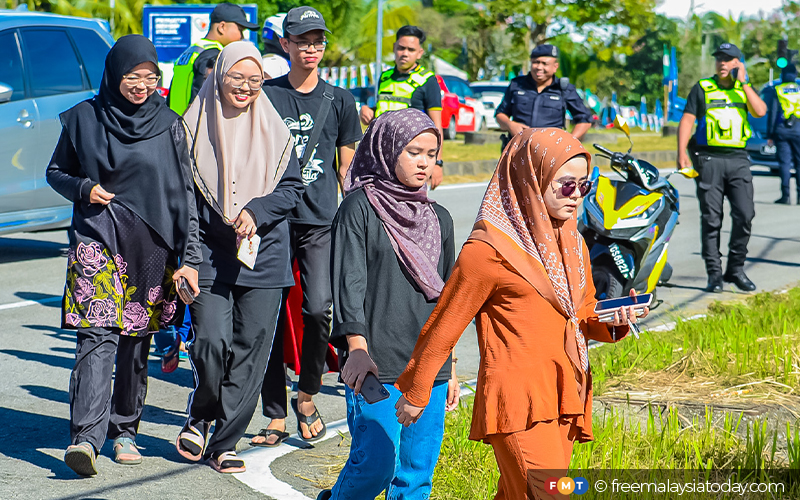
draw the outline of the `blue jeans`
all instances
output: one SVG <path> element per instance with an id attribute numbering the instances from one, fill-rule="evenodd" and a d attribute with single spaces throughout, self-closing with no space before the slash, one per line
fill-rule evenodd
<path id="1" fill-rule="evenodd" d="M 387 500 L 416 500 L 429 498 L 432 485 L 432 478 L 439 455 L 443 437 L 445 408 L 448 384 L 445 380 L 434 384 L 430 401 L 419 420 L 407 428 L 397 422 L 394 405 L 402 394 L 391 384 L 383 384 L 390 393 L 390 398 L 374 404 L 367 404 L 361 395 L 356 396 L 348 386 L 345 390 L 348 424 L 351 436 L 350 455 L 332 490 L 331 500 L 351 499 L 355 500 L 374 499 L 385 489 Z"/>

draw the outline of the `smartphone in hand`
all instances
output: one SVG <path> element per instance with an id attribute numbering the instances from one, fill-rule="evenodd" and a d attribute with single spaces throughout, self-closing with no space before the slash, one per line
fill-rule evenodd
<path id="1" fill-rule="evenodd" d="M 376 376 L 372 372 L 368 372 L 361 386 L 360 393 L 368 404 L 373 404 L 386 399 L 390 396 L 390 394 Z"/>
<path id="2" fill-rule="evenodd" d="M 177 293 L 178 293 L 180 299 L 187 305 L 193 304 L 194 298 L 194 294 L 188 282 L 185 277 L 180 277 L 178 281 Z"/>

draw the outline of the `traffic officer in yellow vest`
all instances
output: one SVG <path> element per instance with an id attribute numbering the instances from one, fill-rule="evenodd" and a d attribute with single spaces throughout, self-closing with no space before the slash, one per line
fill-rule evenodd
<path id="1" fill-rule="evenodd" d="M 747 81 L 747 75 L 741 51 L 734 44 L 724 43 L 713 53 L 716 60 L 716 76 L 699 81 L 691 90 L 678 129 L 677 163 L 679 168 L 695 167 L 699 174 L 696 181 L 701 217 L 702 254 L 709 280 L 704 291 L 718 293 L 722 291 L 723 281 L 734 284 L 743 291 L 753 291 L 757 287 L 745 274 L 744 269 L 753 218 L 755 214 L 750 160 L 745 147 L 751 132 L 747 116 L 748 110 L 755 118 L 766 115 L 766 105 Z M 726 270 L 722 274 L 720 238 L 723 215 L 723 200 L 726 195 L 731 206 L 731 232 Z M 697 122 L 696 133 L 690 142 L 692 127 Z"/>
<path id="2" fill-rule="evenodd" d="M 800 205 L 800 86 L 797 82 L 797 70 L 794 64 L 789 64 L 781 71 L 781 84 L 774 87 L 768 87 L 765 93 L 765 101 L 769 107 L 768 116 L 767 137 L 776 146 L 778 161 L 780 166 L 781 188 L 781 196 L 775 203 L 790 205 L 790 187 L 791 171 L 793 164 L 795 169 L 796 188 L 798 193 L 797 201 Z"/>
<path id="3" fill-rule="evenodd" d="M 395 67 L 382 73 L 380 77 L 379 92 L 375 110 L 363 104 L 360 113 L 360 118 L 363 124 L 367 125 L 376 117 L 385 112 L 403 109 L 410 107 L 422 110 L 431 118 L 441 134 L 443 134 L 441 117 L 442 111 L 441 90 L 433 72 L 420 65 L 419 61 L 424 54 L 423 44 L 427 36 L 417 26 L 403 26 L 397 31 L 394 45 Z M 442 147 L 440 147 L 438 158 L 430 179 L 431 189 L 435 189 L 441 182 L 443 177 Z"/>
<path id="4" fill-rule="evenodd" d="M 257 30 L 259 25 L 249 22 L 242 7 L 228 3 L 221 3 L 216 6 L 210 16 L 210 24 L 208 32 L 205 37 L 185 50 L 175 62 L 172 80 L 167 100 L 170 108 L 178 114 L 183 114 L 199 91 L 206 77 L 213 69 L 217 57 L 223 48 L 230 43 L 242 40 L 244 29 Z"/>

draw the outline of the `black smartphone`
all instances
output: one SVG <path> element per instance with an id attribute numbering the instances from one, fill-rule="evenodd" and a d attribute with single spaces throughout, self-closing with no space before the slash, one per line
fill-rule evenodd
<path id="1" fill-rule="evenodd" d="M 653 294 L 641 294 L 631 297 L 630 296 L 597 301 L 595 308 L 595 312 L 601 314 L 604 312 L 615 312 L 618 308 L 632 306 L 638 308 L 643 308 L 649 306 L 653 298 Z"/>
<path id="2" fill-rule="evenodd" d="M 737 67 L 738 68 L 733 68 L 730 72 L 732 78 L 735 82 L 738 78 L 738 76 L 739 68 Z"/>
<path id="3" fill-rule="evenodd" d="M 373 404 L 386 399 L 391 395 L 372 372 L 369 372 L 366 376 L 361 387 L 360 393 L 368 404 Z"/>
<path id="4" fill-rule="evenodd" d="M 193 304 L 194 299 L 194 294 L 185 277 L 180 277 L 178 283 L 177 292 L 181 300 L 187 305 Z"/>

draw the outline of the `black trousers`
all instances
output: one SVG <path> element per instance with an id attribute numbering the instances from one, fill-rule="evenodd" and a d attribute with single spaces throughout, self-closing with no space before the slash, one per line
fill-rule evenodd
<path id="1" fill-rule="evenodd" d="M 696 167 L 700 175 L 695 179 L 701 215 L 701 228 L 702 254 L 708 275 L 722 274 L 720 246 L 720 236 L 723 219 L 723 199 L 727 197 L 731 207 L 731 234 L 728 253 L 726 273 L 731 274 L 742 270 L 747 256 L 747 247 L 751 233 L 752 221 L 755 215 L 752 178 L 749 158 L 723 156 L 700 152 L 696 159 Z"/>
<path id="2" fill-rule="evenodd" d="M 330 334 L 332 298 L 332 291 L 330 277 L 331 227 L 296 224 L 290 225 L 292 254 L 298 263 L 301 285 L 303 290 L 302 313 L 304 327 L 302 345 L 301 371 L 298 386 L 299 390 L 311 395 L 317 394 L 321 388 L 321 381 Z M 284 370 L 283 365 L 283 341 L 281 337 L 272 352 L 262 386 L 262 400 L 263 414 L 269 418 L 285 418 L 287 414 L 287 407 Z M 285 318 L 285 311 L 281 311 L 281 318 Z M 282 327 L 277 331 L 282 334 Z"/>
<path id="3" fill-rule="evenodd" d="M 151 336 L 135 337 L 120 335 L 118 329 L 94 327 L 78 329 L 75 364 L 72 371 L 69 388 L 71 445 L 86 441 L 90 443 L 99 451 L 107 438 L 112 440 L 121 437 L 136 438 L 147 391 L 148 359 Z M 116 356 L 116 371 L 113 370 Z M 111 388 L 113 372 L 113 393 Z"/>
<path id="4" fill-rule="evenodd" d="M 780 169 L 781 187 L 781 198 L 789 198 L 790 193 L 791 170 L 794 165 L 795 171 L 796 188 L 798 193 L 798 202 L 800 202 L 800 120 L 794 120 L 795 124 L 791 127 L 787 127 L 785 123 L 776 125 L 774 141 L 776 147 L 778 160 Z"/>
<path id="5" fill-rule="evenodd" d="M 215 429 L 206 446 L 206 459 L 216 452 L 232 451 L 245 432 L 255 410 L 276 326 L 282 290 L 243 287 L 216 283 L 200 285 L 200 293 L 191 306 L 193 336 L 189 348 L 190 358 L 195 377 L 195 388 L 190 398 L 188 423 L 204 431 L 214 422 Z"/>

